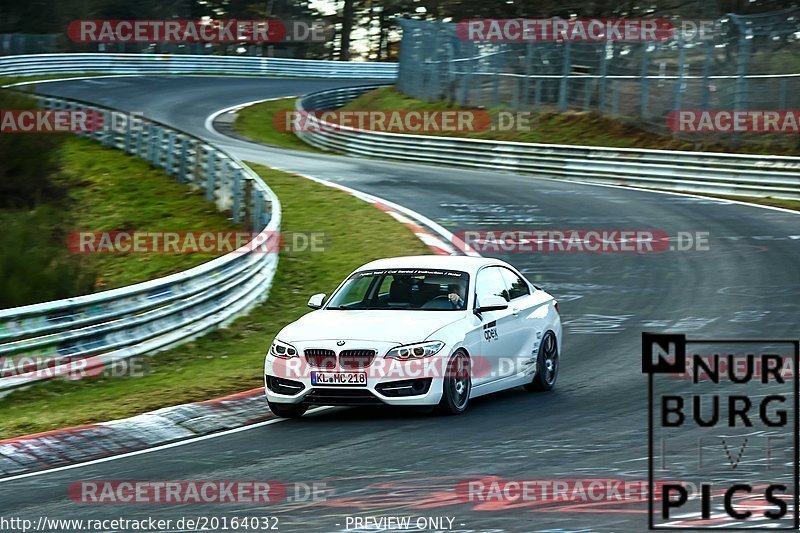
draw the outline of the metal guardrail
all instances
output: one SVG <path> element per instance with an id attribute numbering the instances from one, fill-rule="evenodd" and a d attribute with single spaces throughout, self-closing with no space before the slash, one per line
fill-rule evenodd
<path id="1" fill-rule="evenodd" d="M 114 74 L 209 74 L 322 77 L 337 78 L 362 78 L 393 79 L 397 77 L 398 63 L 358 62 L 348 62 L 241 56 L 176 55 L 154 54 L 78 53 L 68 54 L 43 54 L 0 57 L 0 76 L 29 76 L 38 75 L 91 73 Z"/>
<path id="2" fill-rule="evenodd" d="M 638 149 L 508 142 L 427 135 L 398 134 L 359 130 L 351 128 L 320 124 L 319 131 L 298 132 L 298 136 L 312 146 L 353 156 L 381 158 L 387 160 L 440 164 L 457 167 L 495 170 L 578 181 L 716 194 L 767 197 L 800 200 L 800 158 L 768 155 L 744 155 L 723 153 Z M 336 109 L 366 92 L 382 85 L 374 85 L 321 91 L 309 94 L 297 100 L 297 110 L 325 110 Z M 307 122 L 314 123 L 311 116 Z"/>
<path id="3" fill-rule="evenodd" d="M 227 323 L 267 297 L 278 264 L 278 255 L 276 245 L 281 224 L 281 207 L 278 199 L 258 175 L 236 158 L 198 138 L 146 119 L 129 118 L 125 124 L 87 134 L 86 136 L 144 159 L 192 188 L 204 191 L 206 199 L 215 203 L 219 210 L 228 213 L 234 222 L 242 222 L 266 244 L 252 253 L 243 248 L 186 271 L 135 285 L 84 296 L 0 310 L 0 395 L 11 389 L 57 376 L 77 377 L 115 361 L 168 348 L 194 338 Z M 111 109 L 72 100 L 40 97 L 40 106 L 47 109 L 80 110 L 103 113 L 105 124 L 111 124 Z"/>

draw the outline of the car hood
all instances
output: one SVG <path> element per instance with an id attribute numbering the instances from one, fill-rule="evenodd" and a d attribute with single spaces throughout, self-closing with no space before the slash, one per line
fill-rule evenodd
<path id="1" fill-rule="evenodd" d="M 323 340 L 357 340 L 394 342 L 405 344 L 425 340 L 436 331 L 463 318 L 465 311 L 366 310 L 318 310 L 305 315 L 282 330 L 277 338 L 285 342 L 293 342 Z"/>

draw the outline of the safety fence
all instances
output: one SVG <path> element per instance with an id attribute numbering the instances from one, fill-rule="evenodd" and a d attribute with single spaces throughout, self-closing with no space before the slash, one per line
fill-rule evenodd
<path id="1" fill-rule="evenodd" d="M 320 122 L 311 115 L 306 130 L 297 134 L 304 141 L 316 147 L 356 156 L 420 163 L 442 164 L 455 167 L 504 171 L 528 175 L 588 182 L 717 194 L 800 199 L 800 158 L 703 152 L 634 149 L 593 146 L 556 145 L 483 140 L 427 135 L 398 134 L 360 130 Z M 375 85 L 319 91 L 298 99 L 297 110 L 335 110 L 365 92 L 383 86 Z"/>
<path id="2" fill-rule="evenodd" d="M 180 55 L 148 54 L 78 53 L 68 54 L 42 54 L 0 57 L 0 76 L 23 76 L 90 73 L 95 74 L 207 74 L 352 78 L 394 79 L 397 75 L 397 63 L 348 62 L 239 56 Z"/>
<path id="3" fill-rule="evenodd" d="M 464 105 L 489 107 L 502 106 L 518 110 L 545 112 L 591 112 L 623 118 L 642 129 L 658 133 L 667 133 L 698 142 L 753 143 L 775 142 L 796 146 L 796 135 L 708 134 L 676 129 L 668 119 L 670 112 L 682 110 L 796 110 L 800 105 L 800 39 L 800 7 L 791 7 L 783 10 L 753 15 L 729 14 L 712 20 L 664 19 L 675 30 L 659 40 L 631 42 L 602 39 L 595 41 L 522 39 L 510 41 L 483 41 L 473 38 L 459 24 L 405 19 L 400 21 L 403 30 L 398 87 L 405 94 L 428 101 L 444 100 Z"/>
<path id="4" fill-rule="evenodd" d="M 193 189 L 203 191 L 206 199 L 257 236 L 251 244 L 189 270 L 146 282 L 94 294 L 14 308 L 0 310 L 0 393 L 39 381 L 59 377 L 75 379 L 98 374 L 105 365 L 139 355 L 152 353 L 185 342 L 227 323 L 267 297 L 278 263 L 277 245 L 281 223 L 281 207 L 278 199 L 258 175 L 232 155 L 195 137 L 150 120 L 131 117 L 127 121 L 111 120 L 113 110 L 79 101 L 39 96 L 40 107 L 52 110 L 72 110 L 102 114 L 105 127 L 83 135 L 146 160 Z"/>

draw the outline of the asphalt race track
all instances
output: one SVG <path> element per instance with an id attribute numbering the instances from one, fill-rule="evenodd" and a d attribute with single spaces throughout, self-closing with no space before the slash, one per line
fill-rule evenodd
<path id="1" fill-rule="evenodd" d="M 800 219 L 796 214 L 708 199 L 533 178 L 508 174 L 301 153 L 239 141 L 206 130 L 206 118 L 217 110 L 252 100 L 304 93 L 328 87 L 364 84 L 370 80 L 314 80 L 163 76 L 146 78 L 122 77 L 40 84 L 38 91 L 137 112 L 205 138 L 237 154 L 240 158 L 337 182 L 391 200 L 431 218 L 448 229 L 654 229 L 669 232 L 709 232 L 709 250 L 598 254 L 588 253 L 498 254 L 558 298 L 566 332 L 558 391 L 543 396 L 515 390 L 475 400 L 466 415 L 448 418 L 387 410 L 329 408 L 306 416 L 167 449 L 0 483 L 0 499 L 6 515 L 85 518 L 277 515 L 281 531 L 344 531 L 351 516 L 452 517 L 455 531 L 646 531 L 646 504 L 640 502 L 597 505 L 482 505 L 458 501 L 453 491 L 459 480 L 488 476 L 521 480 L 593 478 L 647 480 L 647 380 L 641 371 L 641 331 L 675 331 L 697 338 L 797 338 L 800 309 Z M 285 502 L 271 506 L 78 505 L 66 496 L 72 481 L 88 479 L 231 479 L 323 482 L 336 493 L 319 502 Z"/>

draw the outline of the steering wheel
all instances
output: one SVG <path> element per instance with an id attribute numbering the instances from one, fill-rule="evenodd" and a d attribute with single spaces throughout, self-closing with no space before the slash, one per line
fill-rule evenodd
<path id="1" fill-rule="evenodd" d="M 426 304 L 429 303 L 434 302 L 438 300 L 447 300 L 451 305 L 453 309 L 456 309 L 460 307 L 457 304 L 449 300 L 449 295 L 439 295 L 426 302 Z"/>

